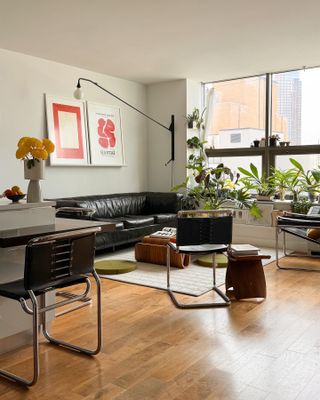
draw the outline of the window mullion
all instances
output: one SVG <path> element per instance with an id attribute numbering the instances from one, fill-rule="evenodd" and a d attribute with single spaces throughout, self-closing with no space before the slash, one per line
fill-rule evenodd
<path id="1" fill-rule="evenodd" d="M 269 147 L 269 139 L 271 135 L 272 129 L 272 74 L 268 73 L 266 75 L 266 101 L 265 124 L 265 152 L 263 160 L 263 171 L 268 177 L 270 173 L 271 161 Z"/>

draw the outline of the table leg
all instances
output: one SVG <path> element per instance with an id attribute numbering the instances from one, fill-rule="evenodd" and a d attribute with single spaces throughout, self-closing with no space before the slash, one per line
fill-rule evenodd
<path id="1" fill-rule="evenodd" d="M 262 264 L 261 260 L 243 261 L 237 260 L 233 260 L 229 259 L 226 277 L 226 288 L 227 292 L 233 286 L 233 292 L 236 299 L 255 298 L 265 298 L 267 293 L 266 288 L 266 282 Z"/>

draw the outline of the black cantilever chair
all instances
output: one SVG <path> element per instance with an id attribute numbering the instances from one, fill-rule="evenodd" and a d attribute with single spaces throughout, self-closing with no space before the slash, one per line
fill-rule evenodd
<path id="1" fill-rule="evenodd" d="M 68 232 L 43 236 L 30 240 L 26 246 L 24 278 L 22 279 L 0 285 L 0 296 L 19 301 L 24 311 L 33 316 L 33 376 L 29 381 L 8 371 L 0 370 L 0 376 L 30 387 L 36 383 L 39 375 L 39 335 L 38 330 L 40 323 L 45 338 L 52 344 L 91 356 L 100 353 L 102 343 L 101 287 L 99 278 L 94 269 L 95 237 L 100 228 L 94 228 L 82 229 Z M 90 274 L 94 277 L 97 287 L 97 344 L 94 350 L 88 349 L 53 338 L 49 333 L 46 326 L 46 312 L 82 299 L 86 297 L 90 290 Z M 71 286 L 85 282 L 86 287 L 83 293 L 71 298 L 46 306 L 45 293 L 52 290 Z M 27 304 L 27 300 L 31 301 L 32 308 Z"/>
<path id="2" fill-rule="evenodd" d="M 284 215 L 277 218 L 276 235 L 276 264 L 279 269 L 298 270 L 311 271 L 315 272 L 320 270 L 301 267 L 284 267 L 280 265 L 279 258 L 279 237 L 281 233 L 283 236 L 283 252 L 285 257 L 293 257 L 300 256 L 303 254 L 288 253 L 286 239 L 287 234 L 300 238 L 314 244 L 320 245 L 320 214 L 315 213 L 320 209 L 316 206 L 311 208 L 308 215 L 288 212 L 285 212 Z M 309 256 L 309 254 L 305 254 L 305 256 Z"/>
<path id="3" fill-rule="evenodd" d="M 167 247 L 167 291 L 171 299 L 176 307 L 185 309 L 194 308 L 200 308 L 223 307 L 231 304 L 230 300 L 216 285 L 216 265 L 215 254 L 218 252 L 226 251 L 232 240 L 232 210 L 214 210 L 212 211 L 179 211 L 178 215 L 177 224 L 176 243 L 168 242 Z M 171 250 L 177 253 L 196 254 L 212 254 L 213 285 L 212 290 L 218 294 L 223 300 L 223 302 L 217 302 L 190 304 L 185 304 L 178 301 L 171 288 L 170 275 L 170 254 Z"/>

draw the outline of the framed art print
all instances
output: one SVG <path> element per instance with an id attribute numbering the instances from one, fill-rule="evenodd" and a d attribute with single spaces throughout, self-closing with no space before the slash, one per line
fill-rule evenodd
<path id="1" fill-rule="evenodd" d="M 89 161 L 89 157 L 84 103 L 80 101 L 72 100 L 46 95 L 46 103 L 48 134 L 49 138 L 55 145 L 55 151 L 50 154 L 50 165 L 88 165 Z"/>
<path id="2" fill-rule="evenodd" d="M 124 163 L 123 139 L 122 134 L 120 112 L 120 108 L 116 107 L 103 105 L 87 102 L 87 109 L 89 133 L 91 161 L 92 165 L 103 166 L 122 166 Z"/>

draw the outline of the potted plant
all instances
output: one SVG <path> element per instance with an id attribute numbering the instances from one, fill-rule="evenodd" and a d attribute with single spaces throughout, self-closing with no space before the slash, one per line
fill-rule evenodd
<path id="1" fill-rule="evenodd" d="M 260 140 L 257 139 L 253 141 L 254 147 L 259 147 L 260 143 Z"/>
<path id="2" fill-rule="evenodd" d="M 293 199 L 297 199 L 298 194 L 299 190 L 299 173 L 296 169 L 292 168 L 288 170 L 281 170 L 276 168 L 271 172 L 273 173 L 274 185 L 276 189 L 276 193 L 278 193 L 280 200 L 284 200 L 286 192 L 291 192 Z"/>
<path id="3" fill-rule="evenodd" d="M 279 139 L 280 141 L 280 136 L 277 134 L 272 134 L 269 139 L 270 148 L 271 147 L 276 147 L 278 144 Z"/>
<path id="4" fill-rule="evenodd" d="M 193 149 L 198 149 L 203 151 L 204 150 L 203 145 L 208 142 L 204 141 L 201 141 L 198 136 L 193 136 L 193 137 L 188 139 L 187 142 L 187 144 L 188 148 Z"/>
<path id="5" fill-rule="evenodd" d="M 303 167 L 297 160 L 290 158 L 290 161 L 293 165 L 296 172 L 299 176 L 298 184 L 300 192 L 307 192 L 310 201 L 313 203 L 320 192 L 320 171 L 319 166 L 317 169 L 313 169 L 305 171 Z"/>
<path id="6" fill-rule="evenodd" d="M 239 180 L 247 191 L 252 192 L 256 195 L 257 200 L 270 200 L 271 196 L 275 193 L 276 189 L 275 190 L 274 180 L 273 176 L 267 177 L 263 174 L 260 177 L 257 168 L 253 163 L 250 163 L 250 170 L 247 170 L 241 167 L 238 167 L 238 170 L 245 176 Z"/>
<path id="7" fill-rule="evenodd" d="M 188 128 L 191 129 L 196 128 L 196 122 L 198 121 L 200 114 L 200 112 L 198 108 L 194 108 L 194 109 L 191 114 L 188 114 L 187 117 Z"/>
<path id="8" fill-rule="evenodd" d="M 300 199 L 296 201 L 293 201 L 291 204 L 291 211 L 295 213 L 303 214 L 307 214 L 312 205 L 312 201 L 311 203 L 308 199 Z"/>
<path id="9" fill-rule="evenodd" d="M 203 110 L 201 114 L 200 115 L 200 111 L 198 108 L 194 108 L 193 112 L 192 113 L 187 115 L 187 118 L 188 128 L 193 129 L 197 129 L 199 130 L 204 127 L 203 126 L 204 118 L 204 114 L 206 109 Z"/>

